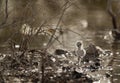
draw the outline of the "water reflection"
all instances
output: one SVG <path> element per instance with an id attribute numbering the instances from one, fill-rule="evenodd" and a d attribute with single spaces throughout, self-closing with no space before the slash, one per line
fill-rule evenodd
<path id="1" fill-rule="evenodd" d="M 92 42 L 93 43 L 98 46 L 102 47 L 104 49 L 112 50 L 113 52 L 114 58 L 111 62 L 110 65 L 113 65 L 114 70 L 112 71 L 113 77 L 111 81 L 111 82 L 115 81 L 115 83 L 119 83 L 120 79 L 119 75 L 114 75 L 114 73 L 120 73 L 120 67 L 115 65 L 119 65 L 120 63 L 119 59 L 120 59 L 119 53 L 120 51 L 119 47 L 120 45 L 118 42 L 113 42 L 112 44 L 112 40 L 110 37 L 109 32 L 111 28 L 111 20 L 105 9 L 106 1 L 102 0 L 96 0 L 96 4 L 95 5 L 95 0 L 87 0 L 88 1 L 82 0 L 78 0 L 83 3 L 80 3 L 78 6 L 82 9 L 79 9 L 73 6 L 67 11 L 63 19 L 63 21 L 62 25 L 65 24 L 63 28 L 67 29 L 66 30 L 64 35 L 59 38 L 60 40 L 64 42 L 64 48 L 72 50 L 76 47 L 75 46 L 76 41 L 83 41 L 85 47 L 89 45 L 88 44 Z M 39 26 L 41 21 L 41 20 L 49 18 L 54 14 L 55 17 L 55 13 L 56 14 L 59 13 L 59 9 L 62 4 L 62 1 L 61 4 L 60 4 L 54 0 L 51 0 L 55 4 L 47 3 L 47 1 L 51 1 L 49 0 L 39 0 L 31 1 L 29 5 L 28 3 L 23 0 L 17 2 L 14 0 L 12 0 L 10 4 L 10 6 L 13 7 L 9 9 L 12 10 L 12 9 L 15 11 L 11 16 L 12 19 L 15 20 L 17 19 L 17 21 L 22 20 L 22 22 L 18 24 L 17 29 L 19 27 L 25 22 L 29 24 L 31 24 L 31 26 Z M 5 42 L 2 40 L 5 40 L 10 37 L 8 33 L 14 33 L 13 32 L 13 29 L 10 28 L 10 29 L 7 29 L 7 33 L 4 29 L 4 32 L 2 31 L 1 35 L 3 36 L 5 36 L 0 38 L 1 39 L 0 41 Z M 44 37 L 40 37 L 39 40 L 35 39 L 33 39 L 37 41 L 35 42 L 34 40 L 35 45 L 40 46 L 38 47 L 42 46 L 37 44 L 42 42 L 39 41 L 44 40 L 45 40 Z M 56 41 L 53 47 L 56 48 L 63 48 L 63 46 L 57 44 L 59 43 L 57 42 Z M 55 23 L 56 25 L 56 17 L 55 20 L 48 23 Z M 46 42 L 41 45 L 46 46 Z M 32 11 L 33 9 L 34 11 L 34 12 Z M 12 30 L 11 32 L 10 31 L 11 29 Z M 0 51 L 2 49 L 1 47 Z M 45 3 L 47 4 L 42 4 Z M 100 4 L 103 3 L 102 5 Z M 99 5 L 100 7 L 97 6 Z M 24 6 L 25 8 L 22 7 Z M 1 4 L 0 6 L 1 8 Z M 4 34 L 2 34 L 3 32 Z M 0 1 L 1 3 L 1 0 Z M 26 11 L 27 10 L 29 11 Z"/>
<path id="2" fill-rule="evenodd" d="M 113 72 L 112 70 L 111 72 L 113 76 L 111 79 L 111 82 L 114 83 L 119 83 L 120 81 L 120 75 L 119 77 L 120 72 L 119 69 L 120 71 L 119 62 L 120 64 L 119 58 L 120 60 L 119 51 L 120 53 L 119 45 L 120 47 L 120 42 L 114 41 L 111 46 L 111 50 L 113 51 L 113 55 L 114 55 L 112 60 L 110 64 L 111 64 L 113 68 Z M 117 65 L 118 65 L 118 66 L 117 67 Z M 116 75 L 116 73 L 117 73 L 117 74 Z"/>

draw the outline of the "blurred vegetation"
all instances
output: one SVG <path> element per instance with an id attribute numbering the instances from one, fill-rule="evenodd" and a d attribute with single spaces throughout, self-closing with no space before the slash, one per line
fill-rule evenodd
<path id="1" fill-rule="evenodd" d="M 15 39 L 15 41 L 19 43 L 20 39 L 24 36 L 20 36 L 22 35 L 19 31 L 23 24 L 27 24 L 31 26 L 32 28 L 39 27 L 42 23 L 43 21 L 47 21 L 44 25 L 44 27 L 53 28 L 52 24 L 53 25 L 56 25 L 58 21 L 60 15 L 64 4 L 67 0 L 59 0 L 61 1 L 53 0 L 14 0 L 8 0 L 8 16 L 7 20 L 5 24 L 0 26 L 0 43 L 3 44 L 6 40 L 10 38 L 10 36 L 17 32 L 17 34 L 13 40 Z M 65 29 L 73 26 L 80 26 L 80 22 L 81 20 L 85 20 L 88 24 L 88 29 L 91 30 L 90 26 L 91 27 L 93 27 L 95 29 L 99 29 L 96 27 L 99 27 L 101 29 L 105 29 L 109 27 L 111 27 L 111 18 L 107 12 L 107 0 L 79 0 L 71 1 L 73 0 L 68 0 L 69 2 L 70 8 L 68 8 L 64 15 L 60 24 L 61 27 L 62 25 Z M 0 0 L 0 24 L 5 18 L 5 1 L 7 0 Z M 114 12 L 117 13 L 119 12 L 119 1 L 115 1 L 113 0 L 112 3 L 112 7 Z M 44 38 L 44 36 L 43 36 L 36 38 L 39 40 L 35 40 L 34 44 L 40 43 L 41 46 L 44 40 L 45 42 L 49 37 Z M 119 23 L 119 19 L 117 19 L 118 21 L 118 25 Z M 118 16 L 119 18 L 119 15 Z"/>

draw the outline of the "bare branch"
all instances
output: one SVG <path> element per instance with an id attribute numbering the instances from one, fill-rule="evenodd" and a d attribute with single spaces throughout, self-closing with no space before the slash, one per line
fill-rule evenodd
<path id="1" fill-rule="evenodd" d="M 117 29 L 117 23 L 116 18 L 116 14 L 114 13 L 113 12 L 111 5 L 112 1 L 111 3 L 111 0 L 108 0 L 107 3 L 107 8 L 108 12 L 112 19 L 113 29 Z"/>

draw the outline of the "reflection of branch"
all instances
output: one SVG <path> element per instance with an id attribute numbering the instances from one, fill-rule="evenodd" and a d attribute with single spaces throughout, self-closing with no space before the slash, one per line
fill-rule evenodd
<path id="1" fill-rule="evenodd" d="M 5 24 L 7 22 L 8 16 L 8 0 L 6 0 L 5 3 L 5 19 L 0 25 L 0 26 Z"/>
<path id="2" fill-rule="evenodd" d="M 114 30 L 115 29 L 117 29 L 117 24 L 116 17 L 115 13 L 113 13 L 111 5 L 111 0 L 108 0 L 107 6 L 108 8 L 107 7 L 108 12 L 112 18 L 112 22 Z"/>

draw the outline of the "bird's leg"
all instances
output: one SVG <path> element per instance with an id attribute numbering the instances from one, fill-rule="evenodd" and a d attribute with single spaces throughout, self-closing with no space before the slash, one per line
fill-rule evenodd
<path id="1" fill-rule="evenodd" d="M 78 67 L 80 67 L 81 63 L 81 59 L 82 58 L 78 57 Z"/>

